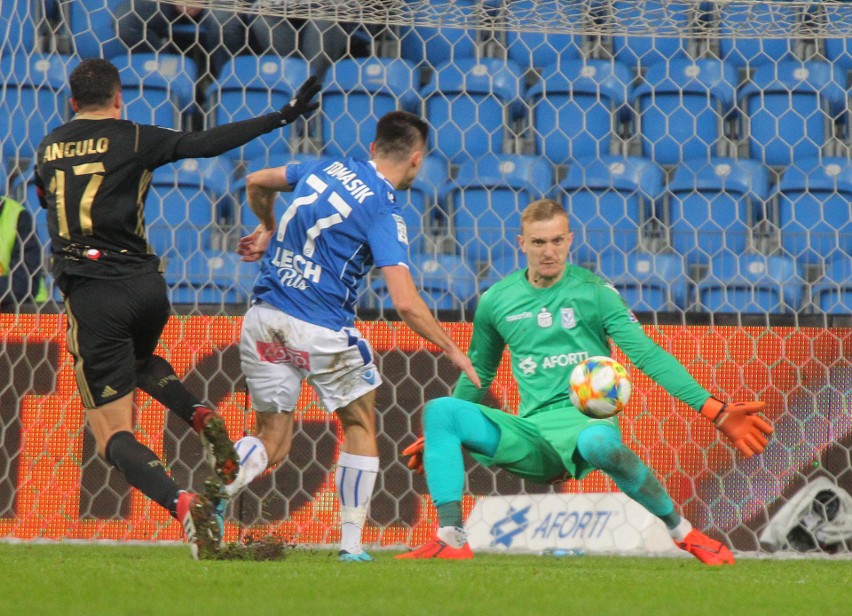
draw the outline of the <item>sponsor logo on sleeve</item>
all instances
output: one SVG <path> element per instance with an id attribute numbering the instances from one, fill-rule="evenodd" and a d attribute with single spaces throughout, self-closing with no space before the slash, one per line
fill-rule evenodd
<path id="1" fill-rule="evenodd" d="M 397 225 L 397 229 L 398 239 L 402 244 L 408 245 L 407 228 L 404 220 L 401 215 L 396 214 L 392 214 L 393 217 Z"/>

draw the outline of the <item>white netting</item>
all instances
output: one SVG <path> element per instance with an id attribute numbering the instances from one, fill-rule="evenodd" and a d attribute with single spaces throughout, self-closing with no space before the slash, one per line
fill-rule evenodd
<path id="1" fill-rule="evenodd" d="M 41 247 L 49 241 L 32 182 L 32 153 L 45 132 L 70 118 L 66 75 L 80 58 L 107 57 L 120 67 L 129 119 L 196 130 L 278 109 L 312 70 L 325 73 L 321 110 L 314 117 L 213 160 L 188 160 L 156 171 L 146 208 L 149 242 L 167 261 L 166 277 L 177 313 L 160 348 L 192 389 L 224 410 L 233 437 L 250 427 L 237 351 L 239 316 L 247 304 L 256 267 L 241 265 L 233 255 L 234 240 L 257 224 L 245 202 L 245 171 L 320 156 L 365 155 L 378 118 L 388 109 L 405 108 L 426 117 L 431 127 L 430 151 L 419 180 L 400 200 L 411 240 L 412 272 L 426 299 L 465 344 L 471 315 L 483 290 L 524 262 L 515 242 L 521 207 L 544 194 L 567 205 L 576 235 L 572 259 L 609 277 L 660 343 L 675 355 L 719 397 L 767 399 L 778 431 L 763 458 L 736 459 L 710 426 L 640 376 L 625 418 L 625 439 L 652 466 L 695 524 L 743 550 L 757 550 L 761 534 L 774 537 L 769 549 L 848 551 L 848 540 L 835 540 L 845 521 L 852 439 L 848 318 L 852 312 L 852 170 L 848 96 L 852 2 L 297 2 L 265 4 L 186 2 L 212 11 L 200 25 L 172 13 L 159 28 L 140 0 L 126 9 L 120 0 L 50 2 L 4 1 L 0 23 L 0 140 L 7 191 L 33 214 Z M 0 388 L 0 537 L 177 538 L 177 528 L 119 479 L 95 456 L 76 392 L 55 291 L 52 304 L 4 304 L 1 364 L 10 376 Z M 420 432 L 418 411 L 426 400 L 449 393 L 457 373 L 401 326 L 378 319 L 394 316 L 381 276 L 374 275 L 358 304 L 365 334 L 377 349 L 386 383 L 379 392 L 382 470 L 367 539 L 388 544 L 427 539 L 435 519 L 423 482 L 401 464 L 397 452 Z M 337 541 L 333 467 L 340 433 L 307 390 L 300 401 L 296 442 L 282 469 L 258 481 L 231 509 L 229 539 L 237 533 L 237 523 L 273 525 L 310 543 Z M 165 456 L 177 480 L 200 487 L 204 473 L 196 438 L 155 403 L 141 396 L 140 439 Z M 474 496 L 552 491 L 471 465 L 467 485 Z M 495 406 L 516 409 L 518 394 L 504 368 L 488 400 Z M 609 492 L 612 483 L 598 474 L 561 488 L 568 493 Z M 507 514 L 515 500 L 491 510 L 495 545 L 507 545 Z M 133 35 L 133 23 L 162 34 L 155 41 Z M 570 531 L 552 520 L 542 537 Z M 829 477 L 831 491 L 813 480 Z M 572 537 L 588 539 L 580 525 Z M 25 266 L 11 258 L 13 273 Z M 597 509 L 613 505 L 602 496 Z"/>
<path id="2" fill-rule="evenodd" d="M 444 1 L 424 0 L 375 0 L 364 2 L 349 0 L 327 0 L 323 3 L 298 0 L 261 0 L 254 2 L 239 0 L 189 0 L 175 3 L 207 8 L 212 7 L 245 14 L 260 14 L 284 18 L 303 18 L 388 26 L 406 26 L 558 34 L 642 36 L 674 37 L 687 34 L 731 38 L 847 37 L 852 31 L 852 11 L 846 1 L 830 0 L 821 2 L 788 0 L 654 0 L 641 2 L 620 0 L 539 0 L 521 1 L 479 0 Z M 721 11 L 735 17 L 727 26 L 706 18 L 715 11 Z"/>

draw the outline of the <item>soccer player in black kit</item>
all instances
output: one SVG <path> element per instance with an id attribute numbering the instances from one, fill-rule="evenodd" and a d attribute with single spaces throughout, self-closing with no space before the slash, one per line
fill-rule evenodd
<path id="1" fill-rule="evenodd" d="M 207 497 L 180 489 L 154 452 L 136 440 L 133 431 L 133 395 L 137 386 L 183 419 L 200 434 L 206 457 L 223 484 L 234 481 L 239 461 L 221 416 L 198 400 L 182 385 L 169 362 L 153 353 L 169 317 L 170 307 L 158 257 L 149 251 L 144 220 L 144 204 L 154 169 L 180 159 L 217 156 L 317 109 L 319 103 L 311 101 L 321 88 L 315 76 L 308 79 L 289 103 L 278 112 L 197 132 L 181 132 L 122 120 L 121 82 L 116 67 L 104 59 L 89 59 L 78 65 L 69 76 L 74 117 L 48 134 L 38 147 L 35 179 L 42 207 L 47 208 L 54 277 L 63 295 L 68 325 L 67 340 L 74 362 L 77 384 L 99 455 L 121 471 L 131 485 L 168 510 L 181 523 L 195 559 L 202 550 L 214 549 L 221 537 Z"/>

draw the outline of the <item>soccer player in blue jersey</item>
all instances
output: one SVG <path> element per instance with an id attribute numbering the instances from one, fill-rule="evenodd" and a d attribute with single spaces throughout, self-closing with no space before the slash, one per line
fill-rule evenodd
<path id="1" fill-rule="evenodd" d="M 237 480 L 223 489 L 231 497 L 268 467 L 282 462 L 290 449 L 295 408 L 304 378 L 314 387 L 327 411 L 336 413 L 343 426 L 344 436 L 335 476 L 341 507 L 341 561 L 358 562 L 373 560 L 362 548 L 361 535 L 379 467 L 375 414 L 375 390 L 382 384 L 370 345 L 354 326 L 354 310 L 359 284 L 373 265 L 381 268 L 395 309 L 412 330 L 442 348 L 448 357 L 476 386 L 480 382 L 471 362 L 437 322 L 421 298 L 408 269 L 407 230 L 395 197 L 395 189 L 409 189 L 421 167 L 428 136 L 428 125 L 412 113 L 397 111 L 384 115 L 378 123 L 369 161 L 343 158 L 269 168 L 247 175 L 248 202 L 261 222 L 254 232 L 240 241 L 238 251 L 244 261 L 262 260 L 260 274 L 254 288 L 253 304 L 245 316 L 241 336 L 241 359 L 257 420 L 256 435 L 243 437 L 235 444 L 241 464 Z M 277 192 L 294 190 L 295 198 L 276 225 L 272 210 Z"/>

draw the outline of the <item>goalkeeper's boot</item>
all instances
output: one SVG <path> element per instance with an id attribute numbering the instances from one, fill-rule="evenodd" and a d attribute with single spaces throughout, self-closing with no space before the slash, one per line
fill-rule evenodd
<path id="1" fill-rule="evenodd" d="M 205 496 L 184 491 L 180 491 L 176 508 L 177 517 L 181 524 L 193 558 L 197 560 L 209 552 L 215 551 L 218 546 L 218 528 L 214 518 L 212 505 Z"/>
<path id="2" fill-rule="evenodd" d="M 471 559 L 474 557 L 473 553 L 468 543 L 466 543 L 460 548 L 454 548 L 438 538 L 414 550 L 396 556 L 397 559 L 454 559 L 458 560 Z"/>
<path id="3" fill-rule="evenodd" d="M 359 553 L 352 553 L 345 550 L 340 550 L 338 553 L 338 560 L 341 562 L 372 562 L 375 560 L 369 554 L 363 551 Z"/>
<path id="4" fill-rule="evenodd" d="M 707 536 L 695 529 L 694 529 L 687 534 L 683 541 L 675 541 L 676 545 L 699 559 L 702 563 L 713 566 L 721 566 L 727 564 L 734 564 L 735 560 L 733 555 L 729 548 L 717 541 Z"/>
<path id="5" fill-rule="evenodd" d="M 226 425 L 222 416 L 218 413 L 205 407 L 197 407 L 193 417 L 193 426 L 200 436 L 205 457 L 208 463 L 225 486 L 234 482 L 239 470 L 239 457 L 228 434 Z"/>

